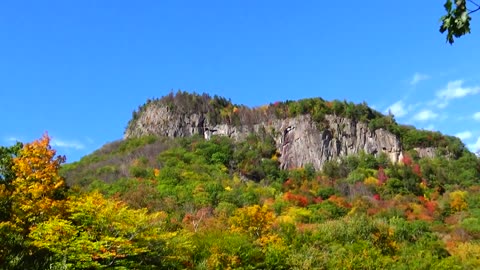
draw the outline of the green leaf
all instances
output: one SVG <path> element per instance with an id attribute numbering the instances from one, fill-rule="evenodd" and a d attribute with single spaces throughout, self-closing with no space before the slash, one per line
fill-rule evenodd
<path id="1" fill-rule="evenodd" d="M 463 12 L 460 18 L 463 23 L 467 23 L 467 22 L 469 18 L 468 14 L 467 12 Z"/>
<path id="2" fill-rule="evenodd" d="M 449 13 L 452 11 L 452 1 L 450 0 L 448 0 L 444 3 L 446 4 L 442 6 L 444 6 L 446 11 Z"/>
<path id="3" fill-rule="evenodd" d="M 445 4 L 444 5 L 445 8 L 448 13 L 450 13 L 452 10 L 452 2 L 451 0 L 447 0 Z"/>

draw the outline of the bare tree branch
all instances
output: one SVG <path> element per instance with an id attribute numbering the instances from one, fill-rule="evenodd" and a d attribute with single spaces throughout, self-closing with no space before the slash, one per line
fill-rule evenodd
<path id="1" fill-rule="evenodd" d="M 471 0 L 466 0 L 469 2 L 475 5 L 480 8 L 480 5 L 475 2 Z"/>
<path id="2" fill-rule="evenodd" d="M 471 0 L 467 0 L 468 2 L 476 6 L 477 8 L 473 10 L 469 10 L 468 14 L 471 14 L 480 10 L 480 5 L 475 2 Z"/>
<path id="3" fill-rule="evenodd" d="M 480 7 L 479 7 L 474 10 L 469 11 L 468 14 L 471 14 L 475 12 L 480 10 Z"/>

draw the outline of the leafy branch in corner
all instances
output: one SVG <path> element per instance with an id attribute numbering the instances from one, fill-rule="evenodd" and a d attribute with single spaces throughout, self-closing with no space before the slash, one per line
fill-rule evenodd
<path id="1" fill-rule="evenodd" d="M 480 5 L 475 2 L 471 0 L 446 0 L 444 6 L 447 14 L 441 17 L 442 24 L 440 27 L 440 32 L 442 33 L 447 32 L 447 35 L 446 39 L 450 44 L 454 44 L 454 38 L 458 38 L 462 36 L 470 33 L 470 26 L 471 14 L 480 10 Z M 467 2 L 475 7 L 473 9 L 467 9 Z"/>

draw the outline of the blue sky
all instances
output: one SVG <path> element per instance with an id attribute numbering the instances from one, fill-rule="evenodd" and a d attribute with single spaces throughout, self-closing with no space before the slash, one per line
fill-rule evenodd
<path id="1" fill-rule="evenodd" d="M 178 89 L 222 95 L 237 103 L 255 106 L 280 100 L 318 97 L 359 102 L 365 101 L 379 111 L 394 113 L 398 122 L 461 137 L 471 150 L 480 149 L 480 69 L 480 14 L 473 14 L 472 34 L 457 40 L 453 46 L 446 44 L 444 36 L 438 32 L 439 18 L 443 13 L 443 1 L 416 1 L 414 5 L 401 1 L 374 0 L 370 1 L 281 1 L 97 1 L 27 1 L 0 1 L 0 112 L 1 118 L 0 145 L 9 145 L 15 140 L 27 142 L 39 138 L 46 130 L 53 139 L 52 145 L 71 162 L 109 142 L 120 139 L 133 111 L 148 98 L 160 97 Z"/>

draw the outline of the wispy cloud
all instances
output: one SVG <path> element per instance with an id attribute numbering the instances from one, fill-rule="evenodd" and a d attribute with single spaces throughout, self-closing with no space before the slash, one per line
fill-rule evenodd
<path id="1" fill-rule="evenodd" d="M 62 148 L 67 149 L 71 149 L 80 150 L 85 149 L 85 145 L 82 143 L 78 141 L 74 140 L 64 140 L 56 138 L 52 138 L 50 142 L 50 145 L 54 147 Z M 7 136 L 9 137 L 4 137 L 3 140 L 6 144 L 12 145 L 18 141 L 21 142 L 27 142 L 22 139 L 18 137 L 14 136 Z"/>
<path id="2" fill-rule="evenodd" d="M 16 137 L 10 136 L 12 137 L 8 137 L 4 139 L 6 142 L 13 142 L 13 143 L 21 140 Z"/>
<path id="3" fill-rule="evenodd" d="M 478 120 L 476 121 L 480 121 L 480 112 L 477 112 L 473 114 L 473 119 Z"/>
<path id="4" fill-rule="evenodd" d="M 469 131 L 463 131 L 465 132 L 461 132 L 454 135 L 462 140 L 465 140 L 470 138 L 474 135 Z"/>
<path id="5" fill-rule="evenodd" d="M 438 117 L 438 114 L 430 110 L 426 109 L 424 109 L 413 116 L 413 120 L 420 121 L 426 121 L 434 119 Z"/>
<path id="6" fill-rule="evenodd" d="M 13 136 L 3 137 L 3 142 L 7 145 L 13 145 L 17 142 L 21 142 L 22 140 L 20 138 Z"/>
<path id="7" fill-rule="evenodd" d="M 445 108 L 448 104 L 450 100 L 462 98 L 468 95 L 474 95 L 480 92 L 480 86 L 468 87 L 463 86 L 464 80 L 457 80 L 455 81 L 448 82 L 446 87 L 436 93 L 436 98 L 433 103 L 437 105 L 437 107 L 441 108 Z"/>
<path id="8" fill-rule="evenodd" d="M 414 86 L 418 84 L 420 82 L 426 80 L 427 80 L 431 77 L 428 75 L 417 72 L 413 75 L 413 76 L 411 80 L 410 81 L 410 85 Z"/>
<path id="9" fill-rule="evenodd" d="M 55 147 L 64 148 L 69 148 L 79 150 L 84 149 L 85 147 L 83 144 L 76 141 L 67 141 L 56 139 L 52 139 L 51 141 L 51 145 Z"/>
<path id="10" fill-rule="evenodd" d="M 407 108 L 403 101 L 399 100 L 401 101 L 398 101 L 388 107 L 385 112 L 388 113 L 392 113 L 394 116 L 399 118 L 405 116 L 408 112 Z"/>

